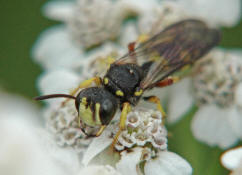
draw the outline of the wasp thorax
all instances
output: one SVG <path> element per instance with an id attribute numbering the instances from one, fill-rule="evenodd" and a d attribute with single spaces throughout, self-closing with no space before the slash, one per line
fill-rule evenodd
<path id="1" fill-rule="evenodd" d="M 107 91 L 103 88 L 93 87 L 89 88 L 87 88 L 81 91 L 78 95 L 76 101 L 76 106 L 78 111 L 78 115 L 82 123 L 92 127 L 104 125 L 107 125 L 112 119 L 117 109 L 118 104 L 116 99 L 111 93 Z"/>
<path id="2" fill-rule="evenodd" d="M 198 63 L 194 69 L 195 71 L 195 75 L 193 81 L 195 91 L 195 95 L 197 99 L 198 104 L 200 105 L 208 103 L 213 103 L 223 107 L 229 106 L 233 104 L 235 99 L 235 93 L 237 86 L 242 80 L 242 60 L 238 57 L 236 53 L 226 53 L 221 50 L 215 50 L 209 54 L 205 59 Z"/>

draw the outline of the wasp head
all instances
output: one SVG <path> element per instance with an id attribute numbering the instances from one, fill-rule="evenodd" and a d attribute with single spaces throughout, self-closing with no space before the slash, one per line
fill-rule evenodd
<path id="1" fill-rule="evenodd" d="M 76 106 L 78 113 L 79 119 L 84 123 L 89 126 L 93 127 L 97 126 L 108 125 L 109 123 L 112 119 L 116 112 L 118 106 L 117 99 L 109 92 L 102 88 L 94 87 L 84 89 L 77 95 L 76 100 Z"/>

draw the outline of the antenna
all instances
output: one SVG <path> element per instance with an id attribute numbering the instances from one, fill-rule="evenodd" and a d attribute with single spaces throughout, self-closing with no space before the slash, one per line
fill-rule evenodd
<path id="1" fill-rule="evenodd" d="M 76 97 L 70 95 L 64 94 L 49 94 L 51 95 L 46 95 L 35 97 L 34 99 L 39 101 L 40 100 L 44 100 L 52 98 L 65 98 L 76 99 Z"/>

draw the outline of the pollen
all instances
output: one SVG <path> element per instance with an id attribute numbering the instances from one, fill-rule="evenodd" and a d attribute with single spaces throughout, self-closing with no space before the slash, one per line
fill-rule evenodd
<path id="1" fill-rule="evenodd" d="M 117 96 L 124 96 L 124 94 L 121 90 L 117 90 L 116 93 Z"/>
<path id="2" fill-rule="evenodd" d="M 104 84 L 107 85 L 109 81 L 108 78 L 105 77 L 104 80 Z"/>
<path id="3" fill-rule="evenodd" d="M 141 88 L 140 90 L 135 92 L 134 95 L 136 96 L 140 96 L 143 92 L 143 90 Z"/>

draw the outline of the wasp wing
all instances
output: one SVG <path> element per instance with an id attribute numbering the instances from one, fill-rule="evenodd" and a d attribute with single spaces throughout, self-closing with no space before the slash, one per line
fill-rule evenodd
<path id="1" fill-rule="evenodd" d="M 149 68 L 145 76 L 140 85 L 141 88 L 146 89 L 153 88 L 156 84 L 158 82 L 164 79 L 171 74 L 186 65 L 191 64 L 207 53 L 210 49 L 217 45 L 220 40 L 220 31 L 218 30 L 209 28 L 205 23 L 199 20 L 189 19 L 188 20 L 184 20 L 167 27 L 167 28 L 157 34 L 147 41 L 139 45 L 133 52 L 128 54 L 116 61 L 119 64 L 134 63 L 140 60 L 146 60 L 146 63 L 149 63 Z"/>

